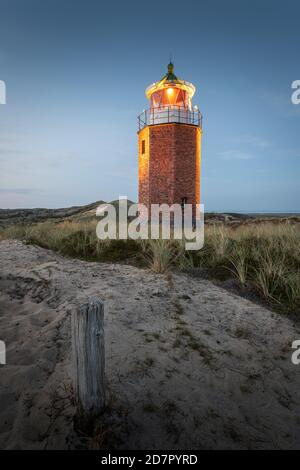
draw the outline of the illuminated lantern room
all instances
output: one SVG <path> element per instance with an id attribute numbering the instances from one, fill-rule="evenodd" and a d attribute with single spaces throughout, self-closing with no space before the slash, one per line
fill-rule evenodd
<path id="1" fill-rule="evenodd" d="M 161 80 L 150 85 L 146 90 L 146 95 L 150 102 L 150 109 L 142 113 L 139 117 L 139 130 L 147 125 L 160 124 L 170 122 L 176 122 L 197 125 L 201 127 L 201 121 L 202 117 L 200 112 L 196 106 L 192 108 L 192 98 L 196 90 L 194 85 L 179 78 L 174 73 L 174 66 L 171 61 L 168 65 L 168 71 Z"/>
<path id="2" fill-rule="evenodd" d="M 191 99 L 195 92 L 195 87 L 191 84 L 177 78 L 177 76 L 173 74 L 174 69 L 174 65 L 169 62 L 167 74 L 162 79 L 162 80 L 149 86 L 146 90 L 146 95 L 150 102 L 151 109 L 166 106 L 179 106 L 191 109 Z"/>

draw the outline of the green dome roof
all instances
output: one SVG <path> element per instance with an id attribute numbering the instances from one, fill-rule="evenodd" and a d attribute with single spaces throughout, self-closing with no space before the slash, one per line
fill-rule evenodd
<path id="1" fill-rule="evenodd" d="M 171 61 L 168 65 L 168 73 L 163 76 L 162 80 L 169 81 L 171 82 L 178 81 L 178 77 L 173 73 L 174 69 L 174 65 Z"/>

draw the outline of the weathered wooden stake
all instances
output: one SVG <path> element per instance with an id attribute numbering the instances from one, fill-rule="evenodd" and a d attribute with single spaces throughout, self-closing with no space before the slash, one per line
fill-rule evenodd
<path id="1" fill-rule="evenodd" d="M 104 410 L 105 404 L 105 385 L 104 381 L 105 367 L 104 317 L 104 303 L 99 299 L 92 299 L 88 303 L 80 305 L 73 313 L 72 318 L 72 331 L 74 390 L 80 420 L 87 425 Z"/>

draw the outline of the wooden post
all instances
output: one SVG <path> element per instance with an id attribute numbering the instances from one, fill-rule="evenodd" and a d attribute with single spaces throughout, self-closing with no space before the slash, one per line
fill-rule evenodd
<path id="1" fill-rule="evenodd" d="M 74 378 L 74 388 L 75 398 L 78 409 L 79 420 L 84 426 L 88 426 L 96 416 L 97 416 L 104 410 L 105 404 L 105 386 L 104 382 L 105 364 L 104 320 L 104 303 L 99 299 L 93 299 L 86 303 L 81 305 L 73 312 L 72 319 L 73 372 Z"/>

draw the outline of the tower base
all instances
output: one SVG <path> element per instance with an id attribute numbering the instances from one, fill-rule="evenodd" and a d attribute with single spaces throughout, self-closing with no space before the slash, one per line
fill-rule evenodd
<path id="1" fill-rule="evenodd" d="M 202 130 L 197 126 L 178 123 L 167 123 L 167 124 L 145 126 L 138 134 L 139 158 L 139 203 L 143 203 L 149 208 L 151 204 L 193 204 L 193 208 L 200 203 L 200 147 Z"/>

